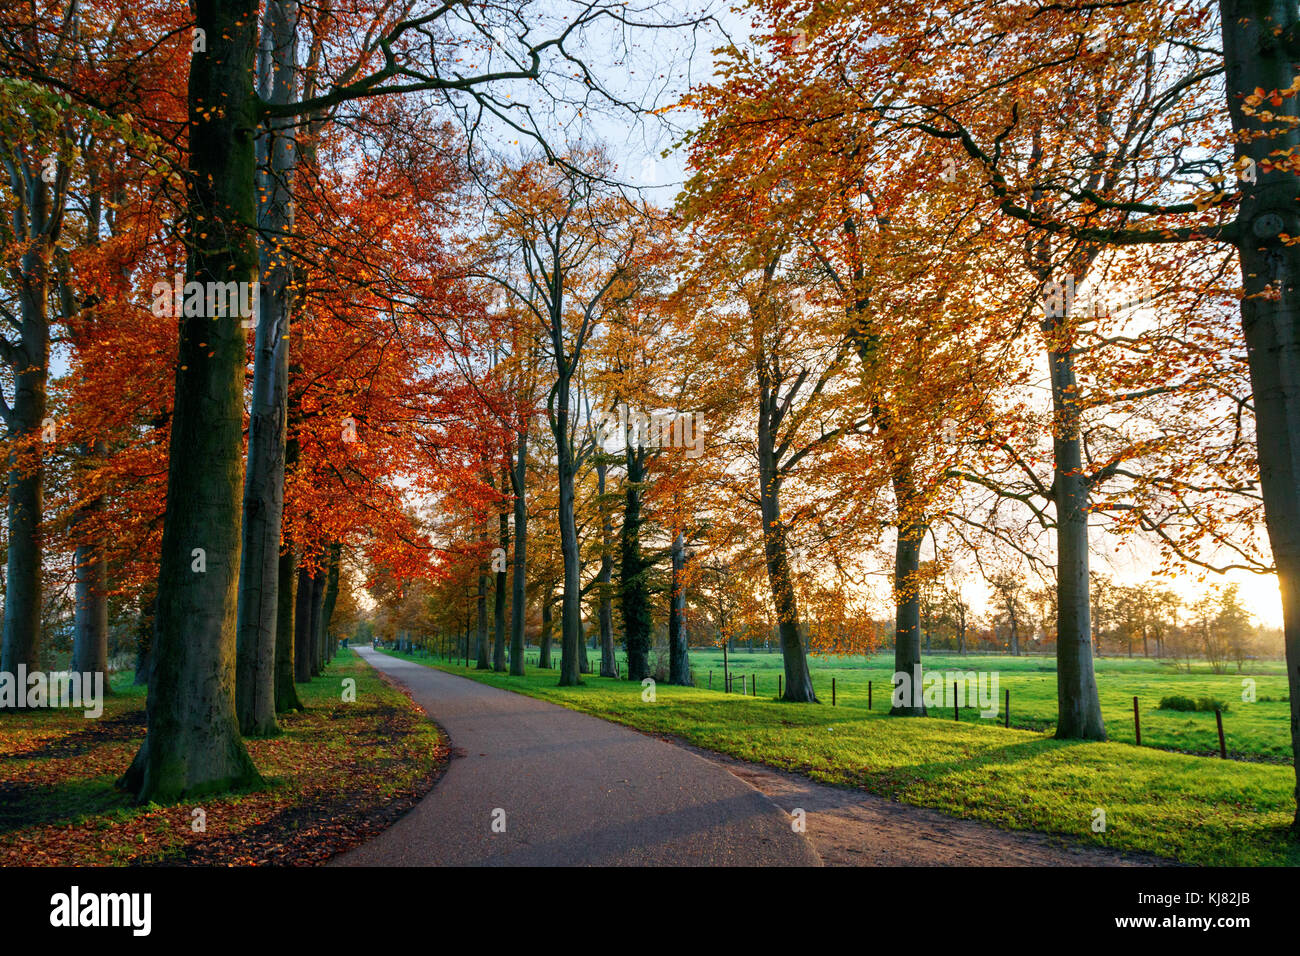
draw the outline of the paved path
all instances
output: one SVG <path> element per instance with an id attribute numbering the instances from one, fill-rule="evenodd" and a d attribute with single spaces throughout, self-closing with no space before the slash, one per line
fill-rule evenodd
<path id="1" fill-rule="evenodd" d="M 1094 847 L 1040 833 L 1008 831 L 889 800 L 857 790 L 827 786 L 797 775 L 666 742 L 574 711 L 362 648 L 357 652 L 379 670 L 400 682 L 450 736 L 455 758 L 432 791 L 411 812 L 371 841 L 334 859 L 330 865 L 907 865 L 1062 866 L 1168 865 L 1171 861 Z M 805 834 L 790 826 L 794 809 L 804 810 Z M 504 810 L 505 832 L 493 832 L 493 813 Z"/>
<path id="2" fill-rule="evenodd" d="M 363 648 L 357 652 L 380 671 L 403 683 L 414 699 L 448 732 L 455 757 L 432 791 L 401 820 L 369 842 L 332 860 L 331 865 L 819 865 L 820 859 L 806 838 L 792 829 L 791 818 L 764 795 L 721 766 L 690 751 L 605 721 Z M 504 810 L 505 832 L 493 832 L 493 820 Z"/>

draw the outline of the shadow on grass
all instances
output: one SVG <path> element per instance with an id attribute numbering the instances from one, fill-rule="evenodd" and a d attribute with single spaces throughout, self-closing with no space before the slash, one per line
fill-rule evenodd
<path id="1" fill-rule="evenodd" d="M 10 782 L 0 783 L 0 835 L 29 827 L 60 823 L 74 823 L 88 816 L 129 809 L 133 806 L 130 795 L 115 788 L 113 776 L 105 775 L 100 777 L 73 780 L 55 785 L 38 785 Z"/>
<path id="2" fill-rule="evenodd" d="M 86 728 L 51 738 L 39 747 L 14 755 L 12 759 L 24 760 L 60 758 L 83 755 L 102 744 L 112 742 L 143 738 L 146 725 L 146 714 L 143 705 L 140 709 L 93 721 L 87 721 Z"/>

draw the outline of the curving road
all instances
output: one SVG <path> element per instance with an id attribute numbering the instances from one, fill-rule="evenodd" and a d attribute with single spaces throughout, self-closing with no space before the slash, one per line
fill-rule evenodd
<path id="1" fill-rule="evenodd" d="M 768 798 L 719 765 L 685 749 L 590 716 L 362 648 L 357 652 L 378 670 L 401 683 L 449 736 L 455 757 L 433 790 L 402 819 L 372 840 L 332 860 L 330 865 L 393 866 L 464 865 L 818 865 L 822 862 L 807 838 L 793 830 L 790 817 Z"/>

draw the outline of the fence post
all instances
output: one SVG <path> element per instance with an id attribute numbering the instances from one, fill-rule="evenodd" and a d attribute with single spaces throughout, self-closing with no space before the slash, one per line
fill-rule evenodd
<path id="1" fill-rule="evenodd" d="M 1134 696 L 1133 701 L 1133 707 L 1135 727 L 1135 739 L 1136 745 L 1141 746 L 1139 702 L 1138 696 Z"/>
<path id="2" fill-rule="evenodd" d="M 712 672 L 713 671 L 709 670 L 708 679 L 708 689 L 711 690 L 712 680 Z"/>
<path id="3" fill-rule="evenodd" d="M 836 678 L 832 676 L 832 706 L 836 706 Z"/>
<path id="4" fill-rule="evenodd" d="M 872 683 L 869 679 L 868 684 L 869 710 L 873 709 L 872 692 Z"/>
<path id="5" fill-rule="evenodd" d="M 1216 707 L 1215 711 L 1219 742 L 1221 759 L 1226 759 L 1226 744 L 1224 734 L 1221 710 Z"/>
<path id="6" fill-rule="evenodd" d="M 960 721 L 959 712 L 958 682 L 954 681 L 954 721 Z"/>

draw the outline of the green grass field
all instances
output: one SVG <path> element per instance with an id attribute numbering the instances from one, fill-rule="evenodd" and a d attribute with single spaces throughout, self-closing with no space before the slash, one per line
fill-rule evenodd
<path id="1" fill-rule="evenodd" d="M 1229 705 L 1223 716 L 1226 746 L 1231 758 L 1291 762 L 1288 692 L 1283 662 L 1254 661 L 1240 673 L 1214 674 L 1204 662 L 1193 662 L 1191 673 L 1175 662 L 1136 658 L 1102 658 L 1095 661 L 1100 696 L 1110 741 L 1134 743 L 1133 697 L 1138 696 L 1143 745 L 1195 754 L 1218 755 L 1219 748 L 1215 716 L 1212 711 L 1185 712 L 1158 709 L 1161 699 L 1176 695 L 1197 699 L 1211 697 Z M 1011 728 L 1054 731 L 1057 709 L 1055 663 L 1051 656 L 957 655 L 935 654 L 924 656 L 925 671 L 972 671 L 998 675 L 998 716 L 984 719 L 975 711 L 961 710 L 961 720 L 1003 723 L 1004 692 L 1010 690 Z M 868 656 L 810 658 L 814 688 L 824 703 L 831 704 L 833 677 L 838 708 L 867 708 L 869 680 L 875 709 L 888 709 L 893 659 L 892 651 Z M 774 697 L 782 667 L 780 654 L 741 651 L 728 654 L 734 693 L 740 694 L 743 675 L 746 694 L 751 694 L 755 678 L 759 695 Z M 691 648 L 691 660 L 697 687 L 723 689 L 723 655 L 720 651 Z M 1243 702 L 1243 679 L 1254 681 L 1255 702 Z M 934 711 L 934 718 L 953 721 L 951 705 Z M 529 665 L 537 658 L 535 649 L 528 656 Z M 598 657 L 592 656 L 592 667 L 598 671 Z M 619 655 L 620 672 L 625 669 L 624 657 Z"/>
<path id="2" fill-rule="evenodd" d="M 1133 697 L 1138 696 L 1143 745 L 1199 754 L 1218 754 L 1217 730 L 1214 712 L 1184 712 L 1157 709 L 1162 698 L 1178 695 L 1194 698 L 1213 697 L 1230 706 L 1223 716 L 1226 742 L 1230 756 L 1290 761 L 1289 705 L 1284 665 L 1280 662 L 1253 662 L 1243 673 L 1213 674 L 1207 664 L 1194 662 L 1191 674 L 1171 661 L 1101 657 L 1096 662 L 1098 684 L 1109 740 L 1134 743 Z M 997 723 L 1002 721 L 1002 694 L 1010 689 L 1012 727 L 1044 731 L 1054 730 L 1057 710 L 1055 662 L 1052 657 L 964 656 L 935 654 L 924 657 L 926 671 L 972 671 L 998 674 L 999 694 Z M 868 681 L 872 682 L 875 708 L 887 708 L 893 664 L 892 651 L 867 657 L 815 657 L 810 660 L 817 695 L 829 704 L 834 677 L 838 707 L 867 707 Z M 735 690 L 739 692 L 740 676 L 757 678 L 759 696 L 775 696 L 781 667 L 780 654 L 741 652 L 728 655 Z M 722 688 L 722 653 L 692 650 L 692 662 L 698 686 L 707 686 L 711 669 L 714 688 Z M 1255 703 L 1243 702 L 1243 680 L 1254 680 Z M 951 721 L 954 715 L 949 708 L 934 716 Z M 981 720 L 977 713 L 963 711 L 962 720 Z"/>
<path id="3" fill-rule="evenodd" d="M 1013 727 L 973 715 L 959 723 L 950 718 L 889 718 L 881 695 L 870 712 L 866 706 L 866 680 L 886 688 L 890 668 L 884 655 L 870 660 L 814 661 L 815 685 L 824 705 L 787 704 L 774 699 L 779 656 L 732 654 L 736 671 L 759 675 L 757 698 L 706 689 L 709 668 L 714 662 L 714 688 L 720 687 L 721 655 L 692 650 L 700 688 L 657 685 L 655 702 L 644 701 L 640 685 L 588 676 L 581 687 L 557 688 L 555 672 L 534 669 L 523 679 L 455 666 L 427 656 L 397 655 L 644 730 L 670 735 L 718 752 L 1002 827 L 1062 834 L 1096 845 L 1151 853 L 1189 863 L 1211 865 L 1300 865 L 1300 845 L 1286 834 L 1295 811 L 1291 766 L 1184 755 L 1132 743 L 1131 695 L 1153 698 L 1143 707 L 1144 743 L 1148 736 L 1147 715 L 1161 694 L 1186 693 L 1227 695 L 1240 678 L 1194 673 L 1189 677 L 1155 663 L 1099 662 L 1112 743 L 1057 742 L 1041 729 L 1017 726 L 1036 720 L 1048 725 L 1055 702 L 1054 675 L 1037 669 L 1051 666 L 1051 659 L 926 658 L 932 668 L 959 661 L 963 670 L 998 669 L 1002 686 L 1011 688 Z M 1232 746 L 1278 747 L 1287 721 L 1274 733 L 1267 710 L 1286 704 L 1241 704 L 1238 690 L 1226 719 Z M 1214 714 L 1153 715 L 1151 731 L 1170 741 L 1211 740 L 1200 731 L 1213 726 Z M 1260 696 L 1279 693 L 1282 674 L 1257 674 Z M 1098 809 L 1105 811 L 1105 832 L 1093 832 Z M 830 677 L 836 677 L 838 706 L 830 707 Z"/>

